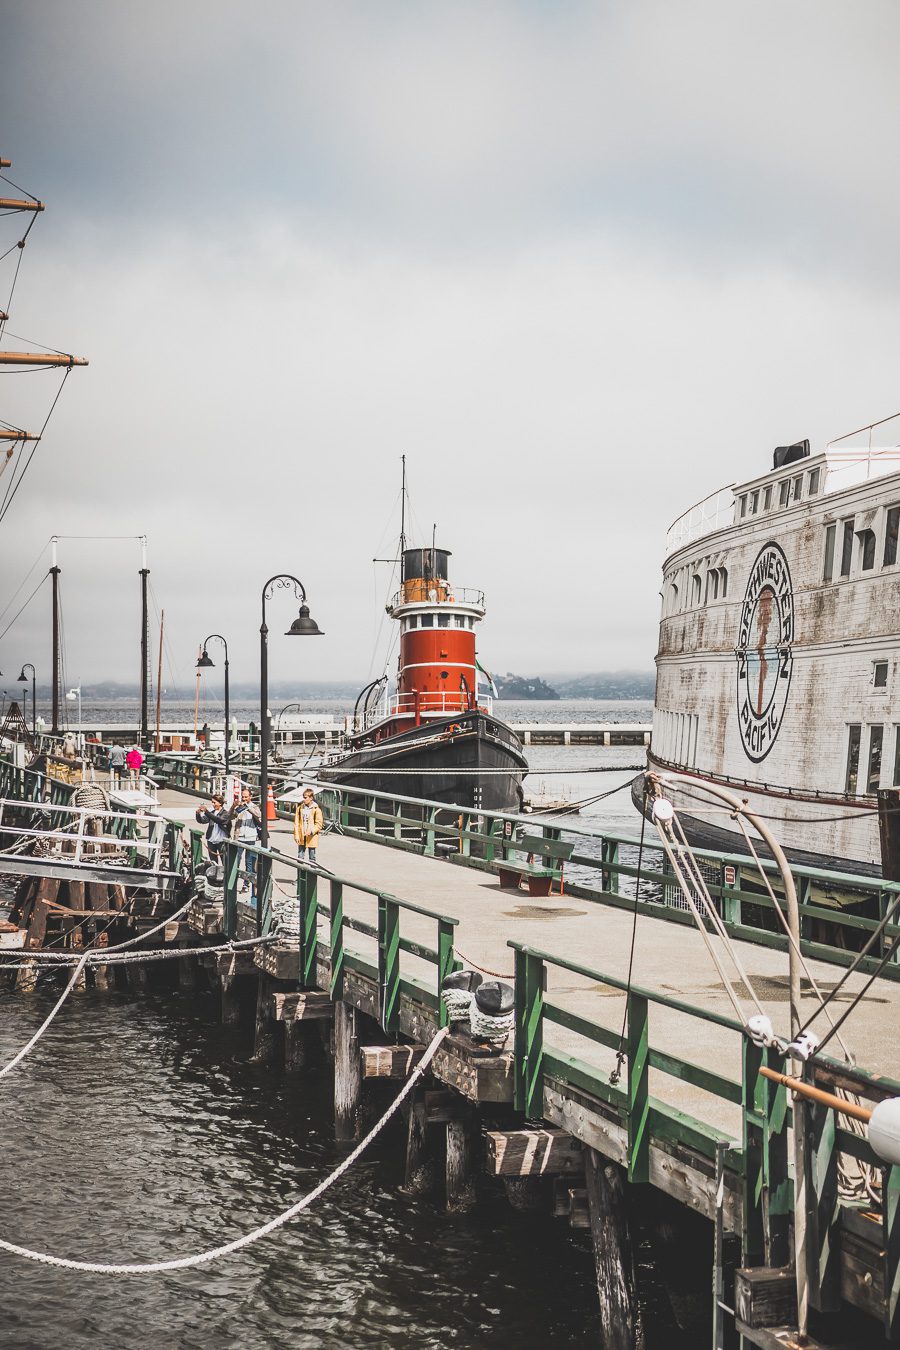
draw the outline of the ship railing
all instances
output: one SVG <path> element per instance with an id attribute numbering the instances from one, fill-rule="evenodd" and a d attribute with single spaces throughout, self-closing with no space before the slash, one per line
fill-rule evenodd
<path id="1" fill-rule="evenodd" d="M 826 476 L 825 493 L 832 493 L 900 471 L 900 445 L 850 447 L 842 445 L 839 449 L 828 448 L 826 452 Z"/>
<path id="2" fill-rule="evenodd" d="M 421 716 L 441 716 L 464 715 L 471 710 L 465 705 L 465 694 L 459 692 L 449 693 L 420 693 L 417 700 L 413 694 L 401 694 L 393 696 L 389 704 L 389 716 L 414 716 L 417 708 Z M 492 698 L 479 693 L 478 700 L 478 708 L 487 712 L 492 712 Z M 383 714 L 378 714 L 372 721 L 383 721 Z"/>
<path id="3" fill-rule="evenodd" d="M 553 889 L 596 903 L 643 913 L 689 926 L 693 921 L 688 900 L 669 867 L 661 846 L 645 840 L 640 871 L 638 867 L 639 837 L 632 833 L 607 831 L 572 822 L 563 814 L 536 816 L 483 810 L 402 795 L 402 774 L 396 792 L 375 792 L 358 785 L 349 774 L 346 783 L 318 783 L 316 794 L 330 827 L 348 835 L 408 849 L 426 856 L 442 856 L 485 871 L 496 871 L 498 862 L 523 853 L 553 872 Z M 900 890 L 900 884 L 873 877 L 797 865 L 792 867 L 798 892 L 802 925 L 802 951 L 808 957 L 847 967 L 881 922 Z M 747 855 L 695 848 L 710 896 L 731 936 L 787 952 L 787 942 L 770 897 L 760 884 Z M 873 973 L 900 933 L 896 915 L 884 928 L 859 968 Z M 777 897 L 781 881 L 775 862 L 761 860 Z M 900 961 L 894 952 L 881 975 L 900 982 Z M 572 846 L 568 859 L 560 858 L 560 843 Z"/>
<path id="4" fill-rule="evenodd" d="M 485 604 L 485 595 L 483 590 L 454 586 L 442 581 L 438 581 L 429 587 L 423 583 L 421 596 L 404 598 L 404 589 L 398 590 L 392 597 L 388 608 L 392 609 L 402 604 L 414 604 L 426 606 L 441 605 L 465 605 L 484 610 Z"/>
<path id="5" fill-rule="evenodd" d="M 696 503 L 674 521 L 667 532 L 665 544 L 665 557 L 677 551 L 689 543 L 733 524 L 735 499 L 732 485 L 720 489 Z"/>

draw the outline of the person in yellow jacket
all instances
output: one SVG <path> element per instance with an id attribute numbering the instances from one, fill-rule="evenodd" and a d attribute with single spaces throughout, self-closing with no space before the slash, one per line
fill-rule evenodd
<path id="1" fill-rule="evenodd" d="M 294 821 L 294 838 L 298 846 L 298 856 L 300 861 L 305 862 L 308 854 L 309 863 L 315 867 L 317 841 L 324 824 L 323 814 L 311 788 L 304 789 L 302 801 L 296 807 Z"/>

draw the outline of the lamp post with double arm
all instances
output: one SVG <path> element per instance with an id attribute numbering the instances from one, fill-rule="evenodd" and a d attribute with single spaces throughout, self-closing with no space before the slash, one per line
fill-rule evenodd
<path id="1" fill-rule="evenodd" d="M 283 589 L 293 590 L 294 595 L 301 601 L 299 613 L 287 632 L 286 636 L 314 636 L 323 635 L 317 624 L 310 616 L 305 588 L 300 580 L 290 574 L 279 574 L 269 579 L 263 587 L 261 601 L 262 620 L 260 628 L 260 653 L 261 739 L 260 772 L 261 847 L 268 848 L 268 825 L 267 814 L 269 735 L 268 700 L 268 628 L 266 620 L 266 601 L 272 598 L 276 590 Z M 258 924 L 261 924 L 261 908 L 258 908 Z"/>
<path id="2" fill-rule="evenodd" d="M 222 643 L 224 650 L 224 696 L 225 706 L 224 710 L 225 724 L 224 759 L 225 776 L 228 777 L 230 764 L 230 692 L 228 646 L 225 638 L 218 634 L 210 634 L 204 640 L 201 654 L 196 663 L 196 669 L 214 668 L 214 663 L 208 655 L 207 647 L 209 642 L 214 639 Z"/>

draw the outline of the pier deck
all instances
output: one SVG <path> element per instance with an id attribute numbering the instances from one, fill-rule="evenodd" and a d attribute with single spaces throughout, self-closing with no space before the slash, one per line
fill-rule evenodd
<path id="1" fill-rule="evenodd" d="M 624 981 L 627 975 L 632 929 L 631 913 L 565 894 L 534 899 L 525 891 L 501 890 L 494 874 L 331 832 L 324 838 L 319 853 L 320 864 L 347 879 L 400 896 L 459 920 L 454 939 L 457 956 L 464 962 L 513 981 L 513 955 L 509 941 L 541 949 L 570 962 L 595 967 Z M 633 978 L 636 985 L 734 1019 L 735 1013 L 698 931 L 641 913 L 637 919 Z M 841 1029 L 849 1048 L 866 1067 L 900 1079 L 900 1045 L 894 1031 L 900 1011 L 900 985 L 880 979 Z M 653 1023 L 654 1046 L 737 1080 L 741 1078 L 740 1040 L 721 1027 L 660 1009 Z M 787 956 L 782 952 L 747 941 L 735 944 L 761 1002 L 779 1034 L 789 1031 Z M 612 1028 L 622 1025 L 625 995 L 548 966 L 547 990 L 562 1007 Z M 742 1109 L 676 1078 L 650 1070 L 651 1091 L 672 1106 L 740 1139 Z M 552 1047 L 613 1069 L 615 1053 L 554 1026 Z M 169 819 L 192 822 L 198 799 L 172 790 L 160 792 L 160 809 Z M 808 967 L 823 993 L 831 989 L 841 973 L 834 966 L 811 960 Z M 293 853 L 290 823 L 280 819 L 269 826 L 272 848 Z M 413 940 L 429 940 L 433 926 L 411 914 L 403 926 Z M 833 1005 L 837 1017 L 866 979 L 857 972 Z M 275 883 L 293 889 L 294 874 L 285 865 L 275 866 Z M 734 990 L 749 1015 L 755 1011 L 745 991 L 737 983 Z M 414 957 L 404 957 L 403 970 L 423 977 Z M 807 1016 L 816 1006 L 815 998 L 806 990 L 802 1009 Z M 816 1024 L 822 1035 L 827 1025 L 823 1015 Z M 347 897 L 344 907 L 353 914 L 352 896 Z M 840 1053 L 833 1041 L 828 1052 Z M 369 954 L 362 939 L 359 952 Z"/>

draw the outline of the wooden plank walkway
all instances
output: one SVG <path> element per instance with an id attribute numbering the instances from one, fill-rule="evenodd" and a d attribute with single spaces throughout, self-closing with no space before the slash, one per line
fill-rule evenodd
<path id="1" fill-rule="evenodd" d="M 501 890 L 493 874 L 331 832 L 324 837 L 318 856 L 323 868 L 460 920 L 454 936 L 459 959 L 512 982 L 513 956 L 507 941 L 522 942 L 624 981 L 627 977 L 633 917 L 624 910 L 566 895 L 535 899 L 524 892 Z M 636 925 L 633 983 L 730 1018 L 736 1016 L 698 931 L 641 914 Z M 731 1031 L 669 1009 L 651 1008 L 653 1046 L 739 1082 L 741 1077 L 741 1038 Z M 900 1079 L 900 1044 L 894 1030 L 900 1010 L 900 987 L 879 979 L 843 1027 L 843 1036 L 860 1066 Z M 555 1003 L 618 1032 L 623 1020 L 624 996 L 616 991 L 548 966 L 548 990 Z M 784 953 L 742 941 L 735 945 L 761 1002 L 780 1035 L 789 1030 L 787 958 Z M 740 1139 L 741 1108 L 673 1077 L 651 1069 L 650 1091 L 662 1101 Z M 558 1050 L 612 1070 L 614 1053 L 556 1025 L 547 1027 L 545 1049 Z M 198 798 L 166 789 L 160 795 L 161 811 L 171 819 L 193 822 Z M 410 914 L 404 917 L 404 935 L 425 942 L 433 940 L 433 923 Z M 272 847 L 291 855 L 295 851 L 289 823 L 280 819 L 270 827 Z M 831 989 L 842 973 L 833 965 L 811 961 L 810 971 L 824 993 Z M 345 891 L 344 912 L 372 923 L 372 904 Z M 433 983 L 433 970 L 404 953 L 402 973 Z M 837 1016 L 864 983 L 864 976 L 853 975 L 833 1006 Z M 375 944 L 355 933 L 347 947 L 372 960 Z M 275 886 L 294 894 L 294 872 L 275 866 Z M 755 1011 L 745 990 L 734 985 L 748 1016 Z M 807 990 L 802 1004 L 805 1015 L 814 1011 L 816 999 Z M 832 1040 L 827 1053 L 840 1057 L 839 1046 Z M 823 1014 L 816 1025 L 822 1035 L 828 1024 Z M 320 881 L 320 900 L 328 896 Z"/>

